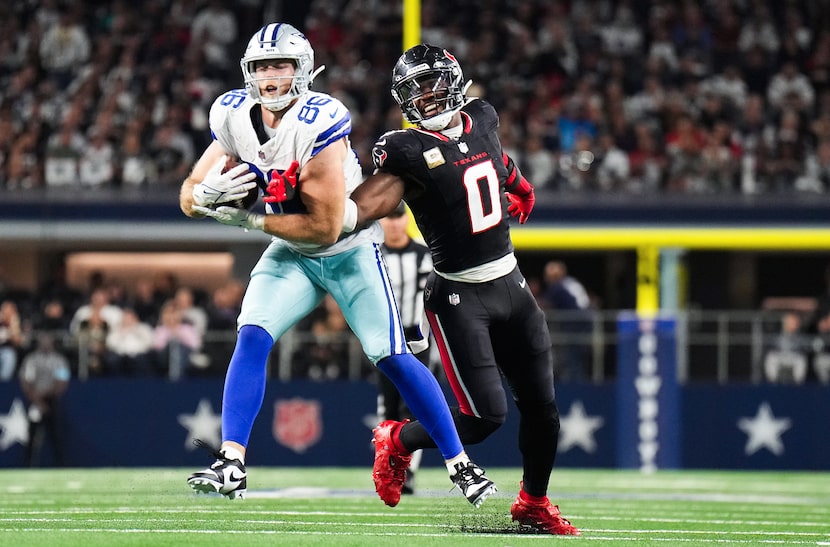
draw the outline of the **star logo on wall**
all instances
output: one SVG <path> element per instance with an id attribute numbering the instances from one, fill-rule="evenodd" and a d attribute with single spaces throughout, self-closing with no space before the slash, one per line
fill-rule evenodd
<path id="1" fill-rule="evenodd" d="M 4 415 L 0 415 L 0 450 L 6 450 L 16 443 L 26 446 L 29 439 L 29 425 L 26 411 L 24 403 L 19 399 L 15 399 L 12 403 L 8 413 Z"/>
<path id="2" fill-rule="evenodd" d="M 193 442 L 195 439 L 199 439 L 211 446 L 218 447 L 221 443 L 221 415 L 215 414 L 208 399 L 201 399 L 194 414 L 182 414 L 178 415 L 178 423 L 188 430 L 188 434 L 185 443 L 186 449 L 191 450 L 195 449 Z"/>
<path id="3" fill-rule="evenodd" d="M 603 426 L 604 422 L 604 418 L 600 416 L 591 416 L 587 415 L 583 404 L 580 400 L 575 400 L 569 409 L 568 414 L 560 417 L 560 438 L 558 448 L 559 452 L 565 452 L 576 446 L 578 446 L 588 453 L 592 453 L 596 451 L 597 446 L 594 436 L 596 430 Z"/>
<path id="4" fill-rule="evenodd" d="M 771 410 L 770 404 L 763 402 L 759 407 L 755 416 L 751 418 L 745 417 L 738 420 L 737 426 L 748 435 L 744 453 L 748 456 L 753 454 L 762 448 L 766 448 L 778 457 L 784 453 L 784 446 L 780 436 L 791 427 L 791 420 L 787 418 L 776 419 Z"/>

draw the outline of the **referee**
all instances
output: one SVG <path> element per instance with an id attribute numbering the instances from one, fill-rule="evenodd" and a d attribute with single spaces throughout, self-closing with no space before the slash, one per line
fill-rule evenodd
<path id="1" fill-rule="evenodd" d="M 423 332 L 421 326 L 423 315 L 423 293 L 427 278 L 434 267 L 429 249 L 424 245 L 412 239 L 407 231 L 409 219 L 405 206 L 402 202 L 393 212 L 380 220 L 384 231 L 384 242 L 381 247 L 394 294 L 398 305 L 406 338 L 413 352 L 426 366 L 430 367 L 430 363 L 427 338 L 428 333 Z M 392 382 L 383 374 L 378 374 L 378 388 L 377 413 L 380 420 L 397 420 L 412 419 L 412 415 Z M 420 463 L 422 452 L 418 450 L 413 452 L 402 493 L 407 494 L 414 494 L 414 475 Z"/>

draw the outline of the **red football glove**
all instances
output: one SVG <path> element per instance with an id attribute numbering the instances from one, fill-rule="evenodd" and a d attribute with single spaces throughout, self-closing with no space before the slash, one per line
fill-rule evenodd
<path id="1" fill-rule="evenodd" d="M 267 196 L 262 199 L 267 203 L 278 203 L 287 201 L 293 198 L 297 182 L 297 171 L 299 167 L 299 162 L 294 160 L 288 169 L 281 173 L 276 170 L 272 170 L 269 183 L 266 189 Z"/>
<path id="2" fill-rule="evenodd" d="M 529 193 L 522 196 L 507 192 L 506 196 L 509 202 L 508 207 L 508 211 L 512 217 L 518 217 L 519 224 L 524 224 L 527 220 L 535 204 L 535 195 L 533 189 L 531 188 Z"/>

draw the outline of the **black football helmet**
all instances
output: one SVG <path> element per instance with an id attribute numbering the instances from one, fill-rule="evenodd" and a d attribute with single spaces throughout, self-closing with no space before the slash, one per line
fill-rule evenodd
<path id="1" fill-rule="evenodd" d="M 391 94 L 400 107 L 406 120 L 411 123 L 433 131 L 442 130 L 448 125 L 454 114 L 460 110 L 465 103 L 465 93 L 466 89 L 460 65 L 453 55 L 445 49 L 427 44 L 419 44 L 407 50 L 398 60 L 393 70 Z M 427 94 L 433 95 L 420 110 L 415 101 Z"/>

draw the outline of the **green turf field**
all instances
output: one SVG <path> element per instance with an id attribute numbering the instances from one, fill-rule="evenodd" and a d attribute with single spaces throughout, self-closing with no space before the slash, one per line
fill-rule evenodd
<path id="1" fill-rule="evenodd" d="M 184 481 L 190 469 L 120 469 L 0 470 L 0 546 L 221 546 L 277 545 L 300 546 L 521 546 L 571 542 L 587 545 L 830 545 L 830 473 L 741 472 L 659 472 L 648 476 L 635 471 L 556 469 L 550 495 L 569 519 L 584 532 L 580 538 L 519 534 L 509 521 L 509 508 L 518 488 L 518 469 L 487 469 L 501 491 L 478 510 L 469 505 L 457 491 L 449 492 L 450 483 L 441 469 L 423 469 L 418 478 L 418 494 L 404 497 L 398 508 L 387 508 L 374 494 L 369 469 L 283 469 L 249 468 L 249 496 L 243 501 L 231 501 L 218 496 L 192 494 Z"/>

